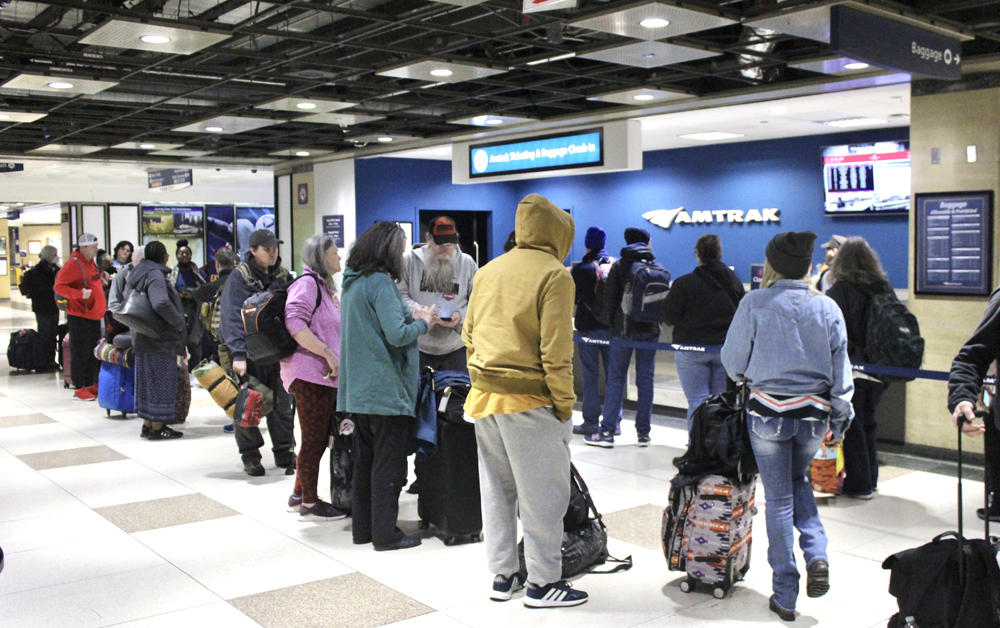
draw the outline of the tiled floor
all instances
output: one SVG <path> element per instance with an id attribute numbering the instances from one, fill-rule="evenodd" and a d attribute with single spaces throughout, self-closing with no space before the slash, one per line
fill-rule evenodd
<path id="1" fill-rule="evenodd" d="M 666 420 L 653 427 L 653 447 L 637 449 L 629 423 L 613 451 L 586 447 L 578 438 L 572 445 L 573 456 L 608 524 L 612 555 L 633 557 L 635 565 L 628 573 L 583 576 L 575 585 L 591 594 L 591 602 L 579 608 L 531 612 L 516 601 L 500 605 L 487 600 L 492 575 L 486 571 L 483 545 L 450 546 L 416 527 L 416 497 L 401 497 L 401 527 L 426 538 L 422 546 L 408 551 L 379 553 L 351 543 L 350 522 L 301 523 L 284 509 L 293 480 L 269 467 L 267 476 L 252 479 L 243 473 L 232 438 L 220 429 L 227 422 L 202 389 L 197 389 L 183 440 L 152 442 L 138 439 L 139 421 L 109 419 L 95 403 L 74 402 L 57 375 L 10 375 L 0 362 L 0 543 L 7 555 L 5 571 L 0 576 L 0 628 L 126 626 L 131 628 L 198 627 L 360 627 L 390 625 L 420 628 L 571 626 L 575 628 L 737 626 L 779 621 L 766 609 L 770 586 L 763 512 L 756 518 L 754 557 L 748 577 L 726 600 L 715 600 L 706 590 L 686 595 L 679 590 L 680 575 L 667 570 L 660 546 L 660 518 L 674 471 L 670 461 L 681 453 L 686 435 Z M 800 598 L 798 626 L 881 627 L 895 608 L 880 562 L 890 553 L 924 543 L 938 533 L 954 527 L 955 481 L 946 475 L 916 469 L 885 467 L 880 495 L 868 503 L 839 498 L 821 500 L 821 512 L 831 540 L 832 591 L 822 599 Z M 25 312 L 0 306 L 0 332 L 30 326 L 34 320 Z M 966 518 L 970 531 L 981 531 L 973 510 L 983 485 L 969 482 Z M 758 507 L 767 508 L 760 490 Z"/>

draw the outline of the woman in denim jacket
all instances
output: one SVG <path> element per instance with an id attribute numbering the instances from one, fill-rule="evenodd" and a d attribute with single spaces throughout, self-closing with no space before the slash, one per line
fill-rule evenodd
<path id="1" fill-rule="evenodd" d="M 794 528 L 798 529 L 807 567 L 807 596 L 820 597 L 829 590 L 828 543 L 807 474 L 816 451 L 824 440 L 829 447 L 840 443 L 852 418 L 853 383 L 847 349 L 847 334 L 843 315 L 834 301 L 816 292 L 807 281 L 816 235 L 809 232 L 787 232 L 776 235 L 767 246 L 765 271 L 760 290 L 750 292 L 740 303 L 722 349 L 722 360 L 730 379 L 747 381 L 751 393 L 747 406 L 751 440 L 766 494 L 766 525 L 769 543 L 768 561 L 773 571 L 772 594 L 768 605 L 782 620 L 793 621 L 800 580 L 794 556 Z"/>

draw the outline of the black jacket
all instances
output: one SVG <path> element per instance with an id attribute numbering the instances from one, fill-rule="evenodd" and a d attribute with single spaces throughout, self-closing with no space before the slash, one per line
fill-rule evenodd
<path id="1" fill-rule="evenodd" d="M 833 285 L 826 294 L 837 303 L 843 313 L 848 334 L 848 353 L 851 363 L 867 363 L 866 347 L 867 331 L 867 322 L 870 311 L 872 294 L 891 292 L 893 288 L 886 281 L 872 286 L 860 286 L 854 283 L 840 281 Z"/>
<path id="2" fill-rule="evenodd" d="M 951 413 L 955 408 L 961 401 L 968 401 L 975 404 L 982 386 L 982 381 L 988 371 L 990 364 L 1000 358 L 1000 287 L 991 296 L 978 327 L 972 336 L 962 347 L 953 361 L 950 373 L 948 406 Z"/>
<path id="3" fill-rule="evenodd" d="M 243 272 L 237 267 L 236 272 L 230 273 L 224 285 L 221 303 L 219 334 L 223 342 L 231 352 L 234 361 L 246 361 L 245 331 L 242 319 L 242 307 L 248 297 L 269 289 L 287 286 L 293 280 L 287 270 L 282 268 L 280 256 L 274 265 L 265 270 L 259 267 L 250 251 L 244 255 L 242 264 L 247 268 L 250 276 L 249 281 L 245 280 Z"/>
<path id="4" fill-rule="evenodd" d="M 673 282 L 662 307 L 663 321 L 673 326 L 673 343 L 705 345 L 722 345 L 726 341 L 726 336 L 739 302 L 745 294 L 744 287 L 733 271 L 720 261 L 714 260 L 699 266 L 692 273 L 679 277 Z"/>
<path id="5" fill-rule="evenodd" d="M 195 295 L 201 303 L 206 303 L 214 301 L 215 297 L 225 284 L 229 275 L 233 272 L 234 268 L 227 268 L 221 270 L 217 278 L 209 282 L 202 285 L 195 291 Z"/>
<path id="6" fill-rule="evenodd" d="M 31 301 L 31 308 L 34 313 L 50 315 L 58 314 L 59 310 L 55 300 L 54 285 L 60 267 L 45 260 L 41 260 L 37 265 L 26 271 L 22 278 L 22 284 L 26 285 Z"/>
<path id="7" fill-rule="evenodd" d="M 581 262 L 573 267 L 571 274 L 575 284 L 576 301 L 575 326 L 578 331 L 585 332 L 608 329 L 607 325 L 599 323 L 592 313 L 595 306 L 595 291 L 597 279 L 597 269 L 594 262 L 601 263 L 607 263 L 610 259 L 605 250 L 593 251 L 586 254 Z"/>
<path id="8" fill-rule="evenodd" d="M 144 259 L 129 272 L 124 293 L 126 301 L 130 293 L 137 289 L 147 294 L 154 311 L 164 322 L 161 340 L 140 334 L 136 329 L 131 330 L 133 347 L 136 353 L 184 355 L 186 334 L 181 300 L 175 288 L 167 278 L 171 269 L 166 266 Z"/>
<path id="9" fill-rule="evenodd" d="M 607 300 L 605 307 L 607 320 L 611 321 L 610 329 L 615 336 L 632 338 L 640 334 L 659 333 L 659 324 L 627 320 L 621 306 L 622 299 L 632 266 L 637 260 L 652 261 L 655 257 L 650 246 L 643 244 L 632 244 L 621 249 L 621 258 L 613 264 L 608 276 L 606 288 Z"/>

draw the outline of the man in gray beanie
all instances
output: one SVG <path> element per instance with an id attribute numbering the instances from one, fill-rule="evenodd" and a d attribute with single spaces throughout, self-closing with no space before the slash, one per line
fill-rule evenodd
<path id="1" fill-rule="evenodd" d="M 19 287 L 23 295 L 31 298 L 31 306 L 36 318 L 37 330 L 42 342 L 42 349 L 45 361 L 44 369 L 57 369 L 56 357 L 59 316 L 60 312 L 55 300 L 54 286 L 57 274 L 60 268 L 58 264 L 58 251 L 55 246 L 47 245 L 40 250 L 38 263 L 24 273 Z"/>

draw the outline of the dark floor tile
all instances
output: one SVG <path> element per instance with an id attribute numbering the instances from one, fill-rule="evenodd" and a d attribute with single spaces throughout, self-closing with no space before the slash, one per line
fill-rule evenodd
<path id="1" fill-rule="evenodd" d="M 17 427 L 50 423 L 57 422 L 43 414 L 28 414 L 24 415 L 20 415 L 0 417 L 0 428 Z M 0 396 L 3 396 L 1 392 Z"/>
<path id="2" fill-rule="evenodd" d="M 199 493 L 97 508 L 96 512 L 128 533 L 133 533 L 238 515 L 238 512 Z"/>

